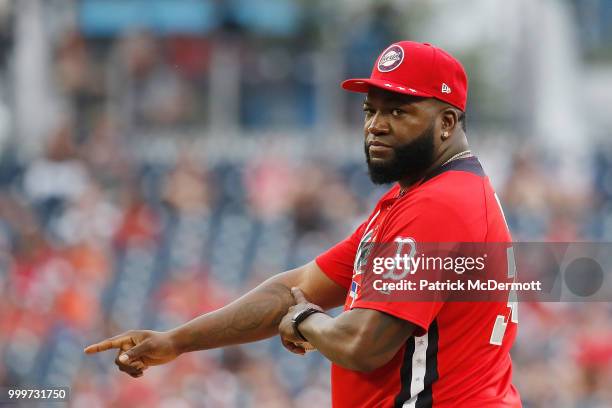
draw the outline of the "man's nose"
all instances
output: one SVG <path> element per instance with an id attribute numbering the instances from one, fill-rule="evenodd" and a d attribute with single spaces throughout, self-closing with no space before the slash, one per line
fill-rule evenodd
<path id="1" fill-rule="evenodd" d="M 381 135 L 389 133 L 389 125 L 384 116 L 380 112 L 376 112 L 372 118 L 367 128 L 368 133 L 375 135 Z"/>

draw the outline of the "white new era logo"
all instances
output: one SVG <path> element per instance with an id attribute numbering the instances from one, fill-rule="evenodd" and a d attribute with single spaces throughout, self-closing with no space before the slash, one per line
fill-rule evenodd
<path id="1" fill-rule="evenodd" d="M 445 83 L 443 83 L 442 86 L 441 92 L 444 93 L 450 94 L 452 91 L 450 87 Z"/>

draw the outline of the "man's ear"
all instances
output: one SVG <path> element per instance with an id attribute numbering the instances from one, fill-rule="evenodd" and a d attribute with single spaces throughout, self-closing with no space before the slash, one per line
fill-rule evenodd
<path id="1" fill-rule="evenodd" d="M 449 107 L 445 109 L 441 112 L 441 121 L 442 119 L 441 126 L 443 136 L 445 133 L 449 135 L 453 133 L 455 129 L 459 126 L 459 113 L 454 109 Z"/>
<path id="2" fill-rule="evenodd" d="M 459 125 L 459 113 L 454 109 L 450 107 L 447 107 L 440 112 L 441 120 L 440 128 L 442 141 L 446 141 L 453 133 Z"/>

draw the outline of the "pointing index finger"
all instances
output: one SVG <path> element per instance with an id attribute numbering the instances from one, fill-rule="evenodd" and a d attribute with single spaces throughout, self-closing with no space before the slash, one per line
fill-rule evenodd
<path id="1" fill-rule="evenodd" d="M 120 335 L 102 341 L 91 345 L 85 348 L 84 351 L 87 354 L 92 354 L 108 350 L 113 349 L 121 348 L 124 343 L 132 341 L 130 336 L 124 335 Z"/>

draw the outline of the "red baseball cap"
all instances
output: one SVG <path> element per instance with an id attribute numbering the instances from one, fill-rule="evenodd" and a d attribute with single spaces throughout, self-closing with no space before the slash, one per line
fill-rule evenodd
<path id="1" fill-rule="evenodd" d="M 461 63 L 445 51 L 430 44 L 407 41 L 402 41 L 393 44 L 386 48 L 378 58 L 373 68 L 370 78 L 348 79 L 342 83 L 342 87 L 347 90 L 357 92 L 367 92 L 370 86 L 404 94 L 435 98 L 448 103 L 464 111 L 467 98 L 467 76 Z"/>

